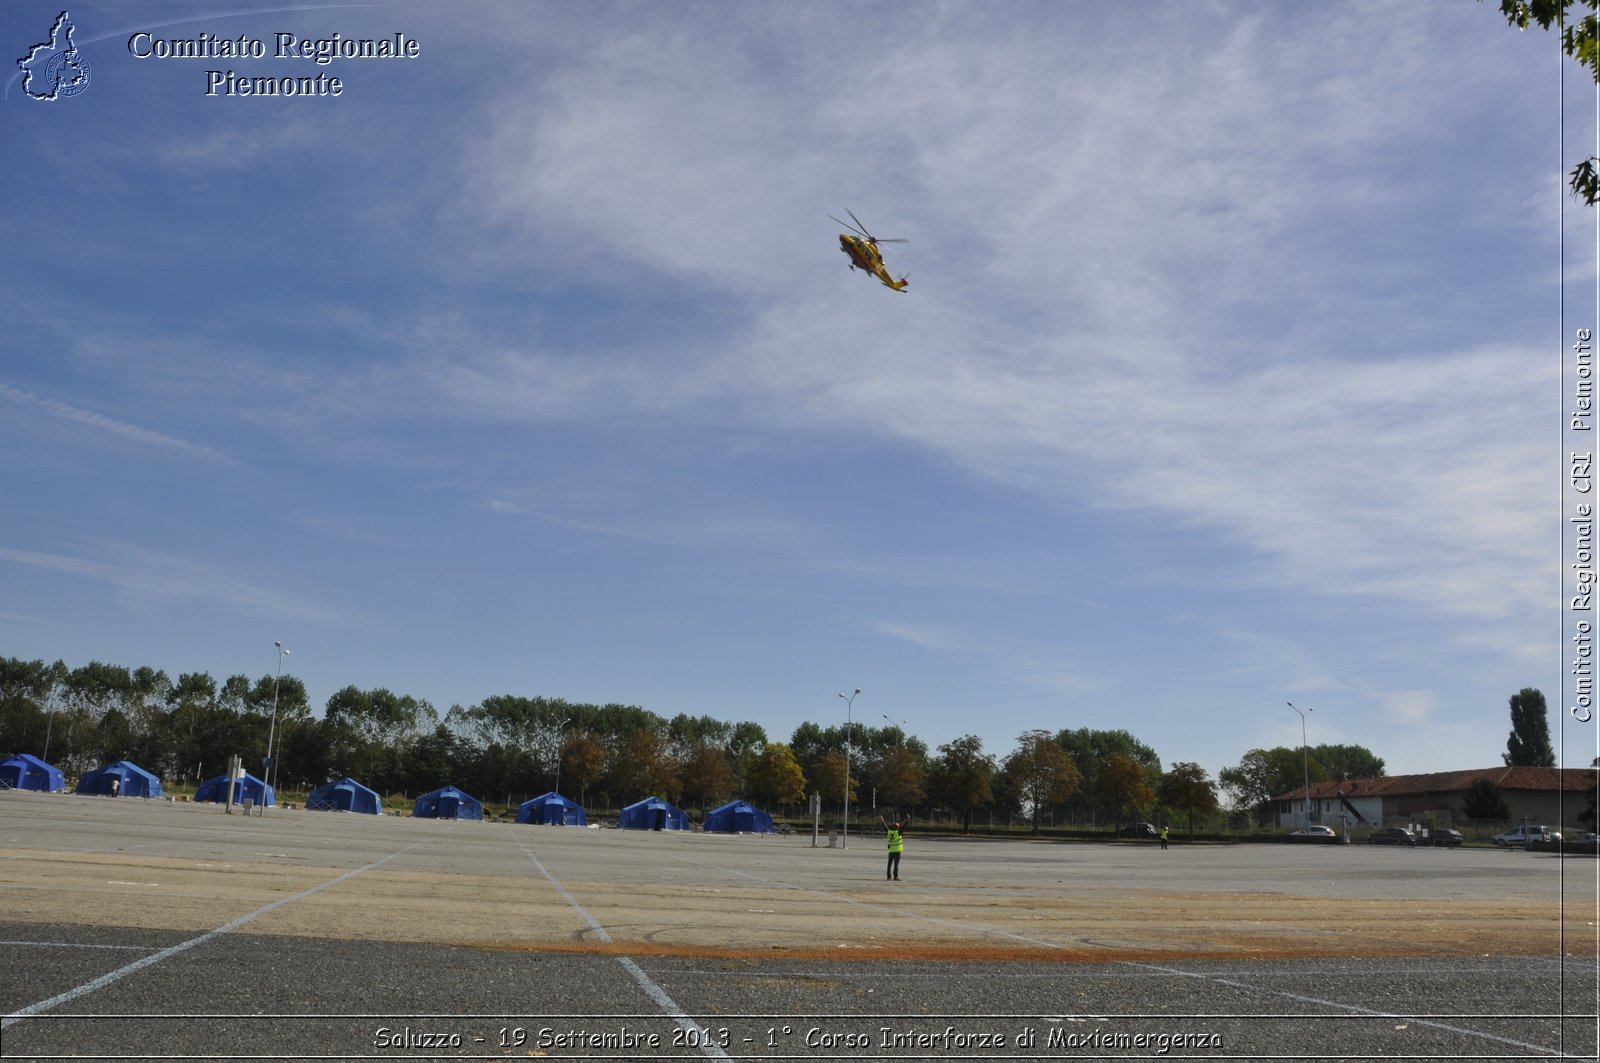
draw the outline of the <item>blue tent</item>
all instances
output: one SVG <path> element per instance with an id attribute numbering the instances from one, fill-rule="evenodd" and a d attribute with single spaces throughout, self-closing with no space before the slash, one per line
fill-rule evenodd
<path id="1" fill-rule="evenodd" d="M 0 789 L 36 790 L 50 792 L 60 792 L 65 790 L 65 778 L 60 770 L 36 757 L 29 754 L 19 754 L 0 763 Z"/>
<path id="2" fill-rule="evenodd" d="M 412 815 L 417 818 L 479 820 L 483 818 L 481 802 L 452 786 L 445 787 L 419 797 L 415 803 Z"/>
<path id="3" fill-rule="evenodd" d="M 276 805 L 274 788 L 249 773 L 244 773 L 239 779 L 234 781 L 232 801 L 241 805 L 247 800 L 255 805 L 271 807 Z M 228 775 L 222 774 L 202 782 L 197 789 L 194 800 L 198 802 L 228 803 Z"/>
<path id="4" fill-rule="evenodd" d="M 744 833 L 770 833 L 773 829 L 772 816 L 742 800 L 736 800 L 711 811 L 707 814 L 702 830 L 709 832 Z"/>
<path id="5" fill-rule="evenodd" d="M 306 805 L 307 810 L 325 810 L 344 811 L 371 814 L 381 814 L 381 800 L 378 793 L 347 777 L 327 783 L 314 789 L 307 798 Z"/>
<path id="6" fill-rule="evenodd" d="M 552 791 L 522 803 L 519 807 L 516 817 L 516 823 L 587 826 L 586 811 L 578 804 Z"/>
<path id="7" fill-rule="evenodd" d="M 652 796 L 623 808 L 617 824 L 622 828 L 648 830 L 687 830 L 688 818 L 684 811 L 657 797 Z"/>
<path id="8" fill-rule="evenodd" d="M 129 761 L 119 761 L 101 767 L 85 774 L 75 788 L 75 792 L 81 794 L 158 798 L 163 794 L 159 778 Z"/>

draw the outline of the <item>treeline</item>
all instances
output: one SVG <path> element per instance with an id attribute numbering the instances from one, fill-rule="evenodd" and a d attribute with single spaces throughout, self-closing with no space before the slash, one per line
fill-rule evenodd
<path id="1" fill-rule="evenodd" d="M 235 753 L 258 776 L 272 734 L 276 759 L 272 780 L 283 790 L 303 790 L 346 774 L 382 792 L 418 793 L 451 783 L 487 801 L 557 789 L 584 804 L 613 809 L 652 794 L 700 811 L 742 796 L 774 811 L 800 811 L 815 792 L 830 818 L 843 810 L 847 775 L 852 816 L 938 814 L 961 818 L 969 828 L 977 817 L 1110 826 L 1139 819 L 1190 821 L 1219 811 L 1218 787 L 1197 764 L 1177 762 L 1164 769 L 1155 750 L 1123 730 L 1029 730 L 1003 759 L 984 751 L 981 739 L 968 734 L 934 750 L 899 727 L 800 723 L 785 742 L 769 738 L 760 724 L 681 714 L 670 719 L 632 705 L 575 703 L 556 698 L 497 695 L 441 713 L 424 700 L 383 689 L 343 688 L 314 716 L 303 683 L 292 675 L 231 676 L 220 683 L 203 671 L 171 677 L 157 669 L 0 658 L 0 754 L 32 752 L 75 776 L 111 761 L 128 759 L 174 783 L 196 782 L 220 773 Z M 1277 794 L 1296 786 L 1303 775 L 1300 751 L 1255 751 L 1225 773 L 1257 802 L 1263 789 Z M 1326 777 L 1327 769 L 1313 756 L 1312 778 Z M 1311 750 L 1333 763 L 1336 746 Z M 1362 763 L 1346 758 L 1335 771 Z"/>
<path id="2" fill-rule="evenodd" d="M 670 720 L 636 706 L 578 704 L 559 699 L 502 695 L 440 713 L 428 701 L 382 689 L 341 688 L 314 717 L 303 683 L 292 675 L 232 676 L 219 683 L 208 673 L 183 673 L 175 681 L 161 670 L 92 663 L 79 667 L 0 657 L 0 751 L 33 753 L 75 776 L 111 761 L 128 759 L 174 783 L 193 782 L 222 773 L 230 756 L 240 755 L 247 770 L 260 776 L 271 736 L 275 761 L 272 781 L 282 789 L 304 789 L 347 774 L 382 792 L 420 792 L 450 783 L 487 800 L 560 788 L 584 799 L 626 803 L 651 793 L 704 805 L 741 790 L 769 743 L 760 725 L 680 715 Z"/>

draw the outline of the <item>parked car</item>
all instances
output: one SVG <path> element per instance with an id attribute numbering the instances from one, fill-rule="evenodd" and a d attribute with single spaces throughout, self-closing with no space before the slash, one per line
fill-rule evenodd
<path id="1" fill-rule="evenodd" d="M 1146 838 L 1159 838 L 1159 832 L 1155 826 L 1147 822 L 1142 822 L 1119 828 L 1117 834 L 1121 837 Z"/>
<path id="2" fill-rule="evenodd" d="M 1452 829 L 1436 828 L 1428 830 L 1423 840 L 1426 844 L 1438 847 L 1454 847 L 1461 846 L 1465 840 L 1462 833 Z"/>
<path id="3" fill-rule="evenodd" d="M 1520 825 L 1493 837 L 1493 842 L 1498 846 L 1507 848 L 1526 847 L 1532 842 L 1558 842 L 1562 839 L 1560 833 L 1551 831 L 1546 825 Z"/>
<path id="4" fill-rule="evenodd" d="M 1337 835 L 1333 828 L 1323 825 L 1310 825 L 1290 832 L 1289 839 L 1294 842 L 1325 842 L 1337 839 Z"/>
<path id="5" fill-rule="evenodd" d="M 1369 844 L 1390 844 L 1416 846 L 1416 836 L 1410 829 L 1402 827 L 1381 828 L 1368 837 Z"/>

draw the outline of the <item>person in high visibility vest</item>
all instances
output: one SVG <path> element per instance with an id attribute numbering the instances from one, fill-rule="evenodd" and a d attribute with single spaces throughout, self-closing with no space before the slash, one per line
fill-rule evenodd
<path id="1" fill-rule="evenodd" d="M 1160 847 L 1163 851 L 1168 848 L 1169 826 L 1164 823 L 1160 830 L 1159 836 L 1160 842 Z"/>
<path id="2" fill-rule="evenodd" d="M 900 822 L 891 824 L 886 824 L 886 833 L 888 856 L 886 879 L 899 880 L 899 867 L 904 845 Z M 884 821 L 880 815 L 880 822 Z"/>

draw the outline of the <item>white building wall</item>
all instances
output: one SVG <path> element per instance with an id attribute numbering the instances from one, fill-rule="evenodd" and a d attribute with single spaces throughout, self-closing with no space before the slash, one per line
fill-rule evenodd
<path id="1" fill-rule="evenodd" d="M 1362 826 L 1361 822 L 1346 810 L 1338 797 L 1329 798 L 1317 797 L 1312 798 L 1309 820 L 1305 799 L 1299 798 L 1281 803 L 1278 815 L 1278 826 L 1287 829 L 1296 829 L 1312 824 L 1327 825 L 1341 832 L 1345 829 L 1347 816 L 1351 829 Z M 1357 797 L 1348 798 L 1349 802 L 1374 827 L 1382 824 L 1382 800 L 1378 797 Z"/>

